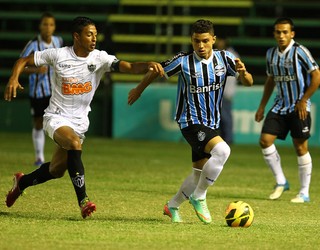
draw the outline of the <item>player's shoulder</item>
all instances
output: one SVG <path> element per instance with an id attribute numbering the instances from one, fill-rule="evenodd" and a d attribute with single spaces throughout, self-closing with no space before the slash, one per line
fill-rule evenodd
<path id="1" fill-rule="evenodd" d="M 54 42 L 58 47 L 62 47 L 63 45 L 63 38 L 61 36 L 57 36 L 56 35 L 52 36 L 52 38 Z"/>
<path id="2" fill-rule="evenodd" d="M 161 64 L 164 66 L 168 65 L 174 61 L 181 59 L 184 57 L 188 56 L 194 52 L 188 52 L 180 51 L 171 58 L 167 60 L 162 62 Z"/>
<path id="3" fill-rule="evenodd" d="M 296 41 L 293 45 L 293 47 L 297 49 L 298 50 L 303 51 L 309 53 L 309 51 L 307 47 L 297 42 Z"/>

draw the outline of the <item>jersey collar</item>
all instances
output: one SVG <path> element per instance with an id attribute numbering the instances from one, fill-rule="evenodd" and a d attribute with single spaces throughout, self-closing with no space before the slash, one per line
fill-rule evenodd
<path id="1" fill-rule="evenodd" d="M 211 56 L 207 59 L 206 59 L 199 57 L 195 51 L 193 51 L 193 53 L 196 59 L 201 62 L 207 64 L 208 64 L 212 61 L 214 52 L 213 50 Z"/>
<path id="2" fill-rule="evenodd" d="M 290 43 L 287 47 L 282 53 L 279 48 L 280 47 L 276 47 L 278 48 L 278 53 L 281 55 L 283 55 L 287 53 L 287 51 L 289 51 L 292 47 L 295 42 L 293 39 L 292 39 Z"/>

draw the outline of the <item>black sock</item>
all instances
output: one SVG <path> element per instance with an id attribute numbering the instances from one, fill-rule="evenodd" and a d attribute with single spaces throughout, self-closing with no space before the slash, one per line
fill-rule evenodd
<path id="1" fill-rule="evenodd" d="M 86 192 L 84 174 L 84 167 L 81 159 L 81 155 L 82 151 L 80 150 L 68 150 L 68 160 L 67 158 L 68 169 L 69 175 L 71 179 L 77 196 L 79 206 L 83 199 L 87 197 Z"/>
<path id="2" fill-rule="evenodd" d="M 24 175 L 20 180 L 19 183 L 19 187 L 21 191 L 30 186 L 40 184 L 52 179 L 55 179 L 55 177 L 54 177 L 50 174 L 49 169 L 50 162 L 48 162 L 43 164 L 39 167 L 39 168 L 32 172 L 32 173 Z"/>

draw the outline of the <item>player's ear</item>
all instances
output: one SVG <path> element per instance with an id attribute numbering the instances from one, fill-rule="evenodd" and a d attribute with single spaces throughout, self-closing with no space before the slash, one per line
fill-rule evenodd
<path id="1" fill-rule="evenodd" d="M 294 38 L 295 34 L 295 31 L 292 31 L 291 34 L 291 38 Z"/>
<path id="2" fill-rule="evenodd" d="M 73 39 L 77 41 L 79 41 L 80 36 L 79 35 L 77 32 L 74 32 L 73 35 Z"/>

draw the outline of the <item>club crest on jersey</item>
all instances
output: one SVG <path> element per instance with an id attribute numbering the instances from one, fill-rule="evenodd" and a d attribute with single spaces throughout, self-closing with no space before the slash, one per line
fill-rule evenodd
<path id="1" fill-rule="evenodd" d="M 193 72 L 191 75 L 192 78 L 200 78 L 201 77 L 201 73 L 199 72 Z"/>
<path id="2" fill-rule="evenodd" d="M 215 75 L 217 76 L 221 76 L 225 74 L 225 67 L 224 66 L 220 64 L 221 65 L 216 65 L 215 68 Z"/>
<path id="3" fill-rule="evenodd" d="M 288 68 L 292 67 L 293 63 L 293 61 L 289 59 L 286 59 L 284 62 L 284 67 Z"/>
<path id="4" fill-rule="evenodd" d="M 204 140 L 206 136 L 205 132 L 201 131 L 199 131 L 197 135 L 198 139 L 198 141 L 204 141 Z"/>
<path id="5" fill-rule="evenodd" d="M 89 71 L 92 72 L 94 72 L 96 68 L 96 65 L 91 64 L 87 66 Z"/>

